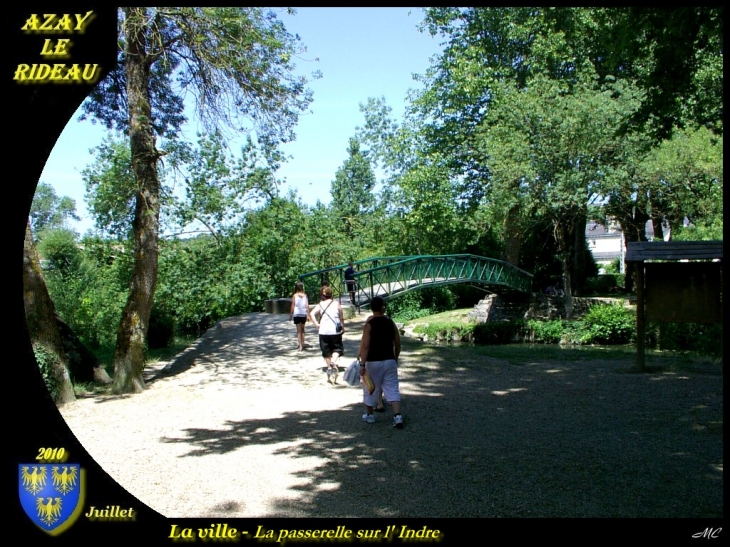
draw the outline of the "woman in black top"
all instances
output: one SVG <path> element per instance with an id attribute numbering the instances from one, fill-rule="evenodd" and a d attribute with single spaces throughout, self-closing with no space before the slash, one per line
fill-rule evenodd
<path id="1" fill-rule="evenodd" d="M 374 297 L 370 304 L 373 316 L 368 319 L 363 329 L 363 334 L 360 347 L 359 358 L 362 364 L 360 374 L 364 375 L 366 371 L 373 381 L 375 388 L 371 394 L 364 388 L 363 401 L 366 407 L 366 413 L 361 418 L 367 423 L 375 423 L 373 411 L 382 390 L 384 396 L 391 404 L 394 413 L 393 426 L 397 428 L 403 428 L 403 417 L 400 411 L 401 400 L 397 368 L 397 360 L 401 351 L 401 344 L 399 332 L 394 322 L 384 314 L 385 302 L 382 297 Z"/>

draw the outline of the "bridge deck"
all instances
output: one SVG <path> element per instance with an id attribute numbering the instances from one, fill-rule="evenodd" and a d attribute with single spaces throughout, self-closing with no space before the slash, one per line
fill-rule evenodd
<path id="1" fill-rule="evenodd" d="M 461 283 L 471 283 L 489 286 L 497 292 L 511 291 L 528 292 L 532 291 L 532 275 L 506 262 L 492 258 L 466 255 L 432 255 L 375 257 L 362 260 L 354 263 L 357 268 L 354 278 L 356 283 L 356 303 L 360 306 L 367 306 L 374 296 L 381 296 L 387 299 L 422 287 Z M 344 278 L 344 271 L 348 265 L 339 265 L 332 267 L 300 275 L 299 279 L 304 283 L 306 292 L 313 298 L 317 295 L 324 281 L 328 281 L 337 299 L 348 294 Z"/>

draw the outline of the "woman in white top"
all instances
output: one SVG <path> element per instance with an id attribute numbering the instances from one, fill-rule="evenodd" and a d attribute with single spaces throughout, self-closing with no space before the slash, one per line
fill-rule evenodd
<path id="1" fill-rule="evenodd" d="M 337 361 L 344 352 L 342 337 L 344 330 L 344 321 L 342 309 L 339 303 L 333 300 L 333 292 L 330 286 L 323 289 L 323 300 L 310 311 L 310 318 L 319 331 L 319 338 L 322 355 L 326 362 L 328 381 L 332 384 L 337 384 L 338 370 Z M 320 315 L 320 322 L 316 320 L 316 315 Z"/>
<path id="2" fill-rule="evenodd" d="M 289 321 L 293 321 L 297 329 L 298 351 L 303 350 L 304 346 L 305 324 L 309 315 L 309 308 L 308 299 L 301 281 L 295 284 L 295 291 L 292 296 Z"/>

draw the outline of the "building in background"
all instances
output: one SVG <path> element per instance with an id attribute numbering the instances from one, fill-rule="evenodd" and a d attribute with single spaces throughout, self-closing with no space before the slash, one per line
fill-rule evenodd
<path id="1" fill-rule="evenodd" d="M 595 221 L 589 221 L 586 226 L 585 233 L 587 245 L 599 269 L 599 274 L 604 274 L 611 263 L 618 259 L 619 273 L 624 273 L 624 267 L 625 245 L 622 231 L 618 223 L 614 221 L 610 221 L 605 225 Z M 652 241 L 654 237 L 653 223 L 649 220 L 646 224 L 645 233 L 647 241 Z M 668 227 L 663 230 L 661 238 L 668 242 L 670 233 Z"/>

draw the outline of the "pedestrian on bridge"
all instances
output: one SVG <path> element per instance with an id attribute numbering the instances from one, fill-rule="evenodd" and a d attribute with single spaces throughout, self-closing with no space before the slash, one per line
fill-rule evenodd
<path id="1" fill-rule="evenodd" d="M 354 275 L 355 273 L 354 263 L 352 261 L 348 263 L 348 268 L 344 272 L 344 276 L 351 305 L 355 305 L 355 297 L 356 283 Z"/>
<path id="2" fill-rule="evenodd" d="M 304 349 L 305 332 L 305 325 L 309 316 L 309 307 L 308 298 L 304 290 L 303 282 L 297 282 L 295 285 L 295 291 L 292 296 L 290 310 L 289 321 L 293 321 L 297 331 L 298 350 L 301 351 Z"/>
<path id="3" fill-rule="evenodd" d="M 401 401 L 397 365 L 397 360 L 401 351 L 401 344 L 400 335 L 397 327 L 390 317 L 385 315 L 385 301 L 382 297 L 376 296 L 371 300 L 370 304 L 373 314 L 365 323 L 358 356 L 361 363 L 361 377 L 366 371 L 374 383 L 374 389 L 371 394 L 367 389 L 363 389 L 363 401 L 367 411 L 362 417 L 363 421 L 370 424 L 375 423 L 374 408 L 381 397 L 381 393 L 391 405 L 394 413 L 393 426 L 399 429 L 403 428 L 404 422 L 401 412 Z"/>
<path id="4" fill-rule="evenodd" d="M 338 370 L 338 358 L 345 353 L 342 337 L 344 330 L 344 319 L 341 305 L 333 299 L 333 292 L 331 287 L 324 287 L 323 292 L 323 300 L 316 305 L 310 312 L 310 317 L 314 325 L 318 328 L 321 352 L 326 364 L 328 381 L 332 384 L 337 384 Z M 319 323 L 315 317 L 320 316 Z"/>

